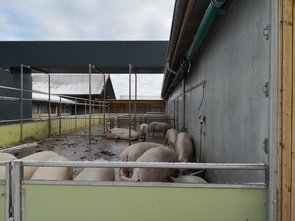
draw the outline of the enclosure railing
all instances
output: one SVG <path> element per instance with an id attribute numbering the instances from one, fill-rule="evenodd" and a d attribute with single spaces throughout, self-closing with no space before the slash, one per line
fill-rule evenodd
<path id="1" fill-rule="evenodd" d="M 24 124 L 30 122 L 36 122 L 38 118 L 41 122 L 48 121 L 47 130 L 48 136 L 62 134 L 63 123 L 66 123 L 70 125 L 74 124 L 75 129 L 79 129 L 82 127 L 81 118 L 85 121 L 84 125 L 85 129 L 88 129 L 88 133 L 83 133 L 89 135 L 89 143 L 91 143 L 92 135 L 100 135 L 104 134 L 107 128 L 107 123 L 106 121 L 109 116 L 106 115 L 109 110 L 108 104 L 106 101 L 107 96 L 106 83 L 106 78 L 105 73 L 101 72 L 98 68 L 90 64 L 89 65 L 89 97 L 88 99 L 64 95 L 52 93 L 51 88 L 51 74 L 46 71 L 36 67 L 32 67 L 22 64 L 20 66 L 20 87 L 12 87 L 0 85 L 0 101 L 11 102 L 18 102 L 14 105 L 17 106 L 16 110 L 19 109 L 18 114 L 19 117 L 15 116 L 16 119 L 0 120 L 0 125 L 5 125 L 15 123 L 19 123 L 19 142 L 11 143 L 14 144 L 25 141 L 26 137 L 25 138 Z M 129 68 L 129 111 L 128 109 L 129 117 L 129 134 L 131 134 L 131 129 L 137 129 L 137 101 L 137 74 L 134 69 L 134 68 L 130 63 Z M 28 73 L 38 73 L 48 75 L 48 86 L 47 91 L 27 90 L 24 83 L 25 73 L 26 69 Z M 37 118 L 31 117 L 26 117 L 25 109 L 28 103 L 31 103 L 35 100 L 32 96 L 33 93 L 44 95 L 43 101 L 47 107 L 46 111 L 47 113 L 40 114 L 40 112 L 34 114 Z M 91 91 L 92 71 L 103 75 L 103 100 L 97 103 L 92 97 Z M 131 100 L 131 75 L 135 75 L 135 100 Z M 70 112 L 63 113 L 64 105 L 72 106 L 73 110 Z M 6 91 L 14 91 L 15 96 L 5 95 L 8 93 L 1 94 L 1 90 Z M 97 124 L 101 125 L 102 129 L 98 131 L 93 130 L 93 128 L 97 127 Z M 66 115 L 75 116 L 75 121 L 69 119 Z M 131 114 L 136 117 L 132 126 Z M 63 130 L 66 132 L 74 132 L 74 128 L 70 130 Z M 54 96 L 58 96 L 59 101 L 54 101 Z M 104 120 L 101 120 L 101 116 L 95 114 L 102 114 Z M 65 99 L 70 99 L 66 103 Z M 78 107 L 84 107 L 84 110 Z M 29 116 L 32 113 L 28 113 Z M 54 111 L 54 109 L 59 111 Z"/>
<path id="2" fill-rule="evenodd" d="M 265 202 L 267 201 L 265 191 L 259 193 L 259 200 L 254 199 L 256 193 L 251 193 L 251 198 L 248 204 L 244 201 L 243 197 L 247 197 L 247 191 L 242 191 L 243 189 L 248 190 L 252 190 L 267 189 L 268 179 L 264 183 L 232 184 L 192 184 L 148 182 L 125 182 L 117 181 L 107 182 L 85 181 L 77 181 L 73 180 L 63 181 L 41 180 L 22 180 L 22 171 L 24 166 L 51 167 L 60 167 L 103 168 L 159 168 L 182 169 L 203 169 L 226 170 L 249 170 L 253 171 L 258 170 L 265 171 L 266 175 L 268 172 L 268 166 L 264 164 L 254 164 L 237 163 L 233 164 L 227 163 L 172 163 L 150 162 L 120 162 L 70 161 L 63 162 L 59 161 L 54 162 L 44 161 L 30 161 L 12 160 L 13 168 L 12 174 L 13 182 L 13 215 L 15 221 L 25 220 L 27 207 L 31 208 L 30 215 L 32 211 L 31 205 L 32 197 L 30 201 L 26 201 L 26 194 L 24 191 L 29 187 L 29 195 L 38 190 L 38 186 L 46 185 L 46 190 L 41 191 L 51 191 L 50 188 L 55 189 L 56 185 L 61 186 L 71 189 L 70 192 L 75 191 L 75 185 L 78 189 L 85 185 L 85 192 L 88 192 L 87 186 L 100 186 L 104 188 L 116 188 L 117 194 L 110 192 L 109 198 L 118 198 L 118 190 L 122 194 L 130 189 L 119 188 L 125 186 L 137 188 L 141 186 L 144 193 L 147 187 L 154 187 L 151 191 L 156 191 L 154 188 L 159 188 L 163 191 L 165 187 L 170 188 L 176 191 L 180 188 L 205 188 L 204 191 L 206 192 L 211 189 L 215 191 L 227 190 L 222 195 L 226 194 L 232 189 L 241 189 L 240 195 L 241 199 L 218 199 L 220 201 L 231 201 L 231 204 L 238 204 L 245 209 L 245 213 L 252 217 L 254 213 L 259 214 L 257 220 L 262 217 L 266 216 Z M 89 203 L 94 204 L 83 199 L 85 198 L 79 198 L 79 202 L 75 202 L 75 207 L 78 204 L 79 209 Z M 47 207 L 46 211 L 50 211 L 50 205 L 43 205 Z M 195 196 L 196 200 L 200 200 L 201 196 Z M 190 206 L 183 202 L 182 207 Z M 102 199 L 98 198 L 93 200 L 101 201 Z M 62 208 L 64 213 L 70 213 Z M 133 200 L 126 204 L 135 203 Z M 137 197 L 138 203 L 140 202 L 140 197 Z M 169 208 L 169 210 L 176 210 L 176 208 Z M 90 194 L 96 194 L 92 190 Z M 162 203 L 157 206 L 164 206 Z M 95 220 L 92 218 L 87 217 L 91 220 Z M 42 200 L 46 201 L 46 199 L 37 199 Z M 209 201 L 216 199 L 208 199 Z M 71 185 L 74 189 L 70 188 Z M 63 191 L 66 189 L 57 191 Z M 157 194 L 153 192 L 151 194 Z M 177 208 L 181 210 L 183 208 Z"/>
<path id="3" fill-rule="evenodd" d="M 0 103 L 1 101 L 10 102 L 16 102 L 14 112 L 18 113 L 19 118 L 4 120 L 6 119 L 0 120 L 0 125 L 7 125 L 18 124 L 19 129 L 13 128 L 20 131 L 19 133 L 15 138 L 19 136 L 19 142 L 23 142 L 26 138 L 26 132 L 23 124 L 35 122 L 48 122 L 48 124 L 43 126 L 47 128 L 46 133 L 42 138 L 50 137 L 52 135 L 59 135 L 71 132 L 78 131 L 76 134 L 80 136 L 84 134 L 90 137 L 97 135 L 103 135 L 105 126 L 107 116 L 104 111 L 108 110 L 103 102 L 96 103 L 96 101 L 92 99 L 91 100 L 82 98 L 57 94 L 53 94 L 42 91 L 32 90 L 27 90 L 22 87 L 20 88 L 11 87 L 0 85 Z M 36 108 L 33 104 L 43 103 L 46 111 L 35 113 L 34 115 L 34 109 Z M 29 103 L 33 110 L 29 109 L 27 115 L 31 115 L 36 117 L 25 117 L 24 111 L 26 103 Z M 45 95 L 40 101 L 32 96 L 33 93 L 38 94 Z M 9 91 L 16 92 L 18 95 L 7 96 L 1 95 L 1 93 L 7 94 Z M 52 105 L 56 105 L 57 112 L 52 113 Z M 80 133 L 79 131 L 89 128 L 89 133 Z M 100 130 L 95 130 L 92 135 L 90 131 L 90 126 Z M 59 99 L 56 101 L 51 100 L 55 95 Z M 70 107 L 70 110 L 63 111 L 66 106 Z M 43 133 L 45 133 L 44 127 L 42 129 Z M 46 101 L 46 96 L 48 94 L 48 98 Z M 21 109 L 17 107 L 21 105 Z M 14 143 L 18 143 L 17 139 Z"/>
<path id="4" fill-rule="evenodd" d="M 11 210 L 12 201 L 11 190 L 11 162 L 9 161 L 4 161 L 0 162 L 0 168 L 2 167 L 6 169 L 1 170 L 2 172 L 5 171 L 5 178 L 4 180 L 0 180 L 0 195 L 1 193 L 0 200 L 0 210 L 2 215 L 0 216 L 0 220 L 9 220 L 12 211 Z"/>

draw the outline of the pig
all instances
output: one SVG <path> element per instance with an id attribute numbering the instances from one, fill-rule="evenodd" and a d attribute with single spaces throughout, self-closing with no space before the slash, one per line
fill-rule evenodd
<path id="1" fill-rule="evenodd" d="M 121 153 L 120 158 L 121 161 L 135 161 L 146 151 L 152 148 L 161 145 L 157 143 L 147 142 L 141 142 L 139 143 L 138 143 L 131 145 L 128 147 Z M 131 168 L 121 168 L 120 172 L 124 175 L 128 177 L 133 169 Z"/>
<path id="2" fill-rule="evenodd" d="M 22 160 L 42 161 L 46 161 L 50 158 L 56 156 L 58 156 L 58 154 L 52 151 L 43 151 L 41 152 L 34 153 L 32 154 L 22 158 Z M 30 179 L 34 173 L 37 169 L 37 167 L 33 167 L 25 166 L 23 172 L 23 178 L 26 179 Z"/>
<path id="3" fill-rule="evenodd" d="M 208 183 L 205 180 L 200 177 L 191 175 L 181 175 L 175 178 L 170 176 L 170 178 L 174 181 L 172 182 L 181 183 L 188 183 L 203 184 Z"/>
<path id="4" fill-rule="evenodd" d="M 114 168 L 85 168 L 73 179 L 75 180 L 94 181 L 115 181 L 115 172 Z M 107 160 L 103 159 L 98 159 L 94 161 L 101 162 L 108 162 Z"/>
<path id="5" fill-rule="evenodd" d="M 169 128 L 171 128 L 171 127 L 168 123 L 162 122 L 151 122 L 149 125 L 149 131 L 152 135 L 153 137 L 155 134 L 155 132 L 162 132 L 164 137 L 166 133 Z"/>
<path id="6" fill-rule="evenodd" d="M 169 172 L 169 168 L 133 168 L 133 173 L 131 178 L 127 177 L 122 174 L 120 174 L 120 178 L 122 181 L 139 182 L 161 182 L 165 181 L 167 177 Z M 169 147 L 162 145 L 155 147 L 148 150 L 141 155 L 136 161 L 137 162 L 176 162 L 177 160 L 177 154 L 172 150 Z"/>
<path id="7" fill-rule="evenodd" d="M 11 154 L 7 153 L 0 153 L 0 162 L 3 161 L 10 161 L 16 159 L 16 157 Z M 6 177 L 6 167 L 4 166 L 0 166 L 0 180 L 5 179 Z"/>
<path id="8" fill-rule="evenodd" d="M 144 123 L 140 125 L 139 126 L 139 138 L 143 140 L 144 141 L 148 139 L 149 127 L 149 125 L 145 123 Z"/>
<path id="9" fill-rule="evenodd" d="M 176 129 L 172 128 L 171 128 L 166 132 L 166 136 L 165 141 L 166 145 L 172 146 L 174 148 L 175 146 L 178 134 L 178 131 Z"/>
<path id="10" fill-rule="evenodd" d="M 123 128 L 115 128 L 108 130 L 105 134 L 105 138 L 108 139 L 116 139 L 129 140 L 129 129 Z M 131 135 L 130 139 L 133 140 L 137 140 L 138 138 L 138 132 L 131 130 Z"/>
<path id="11" fill-rule="evenodd" d="M 31 178 L 33 180 L 68 180 L 72 179 L 73 173 L 73 172 L 72 168 L 68 167 L 39 167 L 34 173 Z M 59 156 L 54 156 L 48 159 L 47 161 L 68 161 L 68 159 L 62 156 L 61 156 L 57 155 Z"/>
<path id="12" fill-rule="evenodd" d="M 178 134 L 175 146 L 175 150 L 178 156 L 178 161 L 183 162 L 188 162 L 192 160 L 193 150 L 193 145 L 191 140 L 189 136 L 186 132 L 182 132 Z"/>

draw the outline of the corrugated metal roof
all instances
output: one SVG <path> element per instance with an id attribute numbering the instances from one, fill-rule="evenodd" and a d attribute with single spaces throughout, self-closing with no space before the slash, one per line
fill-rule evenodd
<path id="1" fill-rule="evenodd" d="M 32 99 L 35 101 L 42 101 L 47 102 L 49 101 L 48 96 L 49 95 L 37 93 L 32 93 Z M 59 103 L 60 101 L 60 97 L 55 95 L 51 95 L 50 98 L 51 102 L 54 103 Z M 75 104 L 75 102 L 64 98 L 61 98 L 61 103 Z"/>
<path id="2" fill-rule="evenodd" d="M 50 88 L 52 94 L 75 95 L 84 95 L 89 94 L 89 74 L 50 74 Z M 39 91 L 48 92 L 48 76 L 44 74 L 32 74 L 32 84 L 33 90 Z M 99 74 L 91 74 L 91 94 L 101 94 L 103 90 L 103 75 Z M 107 73 L 106 78 L 106 83 L 109 77 L 109 76 Z"/>

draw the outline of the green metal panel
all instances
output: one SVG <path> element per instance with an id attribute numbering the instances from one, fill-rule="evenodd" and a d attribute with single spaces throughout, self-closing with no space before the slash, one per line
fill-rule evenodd
<path id="1" fill-rule="evenodd" d="M 0 184 L 0 221 L 5 221 L 5 186 L 4 184 Z"/>
<path id="2" fill-rule="evenodd" d="M 23 126 L 23 138 L 25 141 L 28 140 L 36 140 L 43 139 L 47 137 L 48 137 L 48 121 L 39 121 L 41 122 L 36 122 L 24 123 Z M 14 124 L 10 125 L 4 125 L 0 126 L 0 147 L 3 147 L 13 145 L 20 143 L 20 124 Z"/>
<path id="3" fill-rule="evenodd" d="M 238 189 L 216 188 L 187 188 L 165 187 L 144 187 L 110 186 L 74 186 L 25 184 L 22 189 L 25 189 L 25 212 L 26 220 L 33 221 L 62 221 L 66 220 L 77 221 L 95 221 L 99 220 L 110 221 L 120 220 L 121 221 L 162 221 L 166 220 L 173 221 L 190 221 L 194 220 L 209 221 L 235 221 L 239 220 L 260 221 L 266 220 L 266 189 Z"/>
<path id="4" fill-rule="evenodd" d="M 28 141 L 44 139 L 49 136 L 49 121 L 39 121 L 37 122 L 28 122 L 23 124 L 23 137 L 24 141 Z M 20 141 L 20 124 L 14 124 L 10 125 L 0 125 L 0 148 L 18 144 L 22 141 Z M 89 126 L 89 122 L 88 118 L 82 119 L 68 118 L 70 119 L 62 119 L 61 130 L 62 134 L 79 130 L 87 128 Z M 51 127 L 53 135 L 59 134 L 59 121 L 60 120 L 56 119 L 51 121 Z M 100 116 L 93 115 L 94 119 L 92 119 L 92 126 L 97 126 L 103 122 L 103 118 Z"/>

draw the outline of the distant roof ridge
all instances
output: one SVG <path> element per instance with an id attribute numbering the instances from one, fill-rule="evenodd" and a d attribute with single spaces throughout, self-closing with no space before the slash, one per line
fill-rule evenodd
<path id="1" fill-rule="evenodd" d="M 73 74 L 63 73 L 61 74 L 50 74 L 50 85 L 51 83 L 50 89 L 52 94 L 75 94 L 79 95 L 84 94 L 89 94 L 89 78 L 88 74 L 78 73 Z M 44 74 L 34 73 L 32 76 L 32 84 L 33 90 L 48 92 L 48 76 Z M 91 94 L 101 94 L 103 90 L 103 74 L 92 73 L 91 76 Z M 106 74 L 106 82 L 110 78 L 110 74 Z M 65 79 L 65 74 L 67 76 Z"/>

